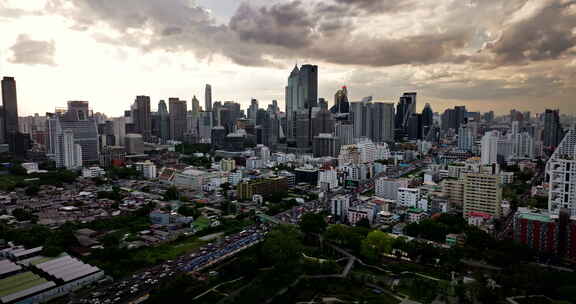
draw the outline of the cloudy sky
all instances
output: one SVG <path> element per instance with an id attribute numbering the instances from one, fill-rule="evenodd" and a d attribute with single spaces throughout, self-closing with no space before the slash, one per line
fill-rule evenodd
<path id="1" fill-rule="evenodd" d="M 194 94 L 203 101 L 203 88 L 206 83 L 212 84 L 214 100 L 234 100 L 246 106 L 251 98 L 257 98 L 263 106 L 276 98 L 283 107 L 286 78 L 295 63 L 312 63 L 320 66 L 319 95 L 333 102 L 333 95 L 340 86 L 347 85 L 353 101 L 370 95 L 379 101 L 396 102 L 403 91 L 418 91 L 420 108 L 428 101 L 436 112 L 455 105 L 466 105 L 470 110 L 507 112 L 512 108 L 535 111 L 559 107 L 563 113 L 576 113 L 576 0 L 216 0 L 0 0 L 0 75 L 16 76 L 18 86 L 20 114 L 43 113 L 65 105 L 67 100 L 88 100 L 94 110 L 114 116 L 129 108 L 136 95 L 150 95 L 154 101 L 175 97 L 190 100 Z"/>

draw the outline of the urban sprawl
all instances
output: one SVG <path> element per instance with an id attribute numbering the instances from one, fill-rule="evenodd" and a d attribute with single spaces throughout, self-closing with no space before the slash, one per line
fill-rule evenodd
<path id="1" fill-rule="evenodd" d="M 434 113 L 433 105 L 420 103 L 417 92 L 405 92 L 395 104 L 366 97 L 359 101 L 349 101 L 347 86 L 340 87 L 331 100 L 318 97 L 318 65 L 301 65 L 290 72 L 285 90 L 284 110 L 275 99 L 263 109 L 255 98 L 245 110 L 235 101 L 213 101 L 212 87 L 206 84 L 203 106 L 195 95 L 190 102 L 176 97 L 159 101 L 155 112 L 149 96 L 137 96 L 124 116 L 112 118 L 92 110 L 88 101 L 68 101 L 67 106 L 44 115 L 18 116 L 16 79 L 3 77 L 0 122 L 0 303 L 193 303 L 576 303 L 576 280 L 573 272 L 576 256 L 576 120 L 554 108 L 539 114 L 513 109 L 506 115 L 468 111 L 464 105 Z"/>

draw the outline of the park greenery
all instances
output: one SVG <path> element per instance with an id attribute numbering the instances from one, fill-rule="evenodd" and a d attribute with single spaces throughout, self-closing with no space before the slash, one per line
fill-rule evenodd
<path id="1" fill-rule="evenodd" d="M 201 153 L 206 154 L 210 153 L 211 149 L 211 145 L 209 144 L 188 144 L 184 143 L 176 146 L 175 149 L 176 152 L 187 155 L 197 153 Z"/>
<path id="2" fill-rule="evenodd" d="M 26 174 L 26 170 L 22 168 L 20 164 L 13 164 L 8 171 L 8 174 L 0 175 L 0 190 L 5 191 L 13 191 L 17 188 L 26 188 L 27 194 L 34 197 L 39 191 L 39 186 L 46 185 L 50 185 L 59 187 L 73 182 L 77 179 L 78 175 L 76 172 L 65 170 L 50 171 L 46 173 L 40 173 Z"/>

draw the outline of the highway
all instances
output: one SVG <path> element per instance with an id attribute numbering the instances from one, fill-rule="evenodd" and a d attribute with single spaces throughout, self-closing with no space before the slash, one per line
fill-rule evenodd
<path id="1" fill-rule="evenodd" d="M 239 233 L 227 237 L 220 243 L 211 243 L 198 249 L 197 251 L 143 270 L 131 276 L 101 287 L 78 299 L 72 299 L 69 303 L 103 304 L 124 303 L 141 303 L 148 297 L 149 292 L 159 287 L 163 282 L 180 274 L 199 271 L 234 255 L 262 241 L 269 230 L 268 225 L 254 225 Z M 310 201 L 274 216 L 283 223 L 296 224 L 304 213 L 321 211 L 321 203 L 317 201 Z"/>

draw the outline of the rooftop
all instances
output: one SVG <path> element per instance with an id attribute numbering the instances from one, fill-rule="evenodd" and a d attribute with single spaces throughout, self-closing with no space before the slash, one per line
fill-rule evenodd
<path id="1" fill-rule="evenodd" d="M 46 280 L 31 272 L 25 272 L 20 274 L 19 274 L 0 280 L 0 300 L 4 303 L 9 302 L 52 287 L 56 285 L 55 283 Z"/>
<path id="2" fill-rule="evenodd" d="M 532 221 L 536 221 L 550 223 L 555 221 L 547 214 L 529 213 L 520 213 L 518 217 L 520 218 L 518 219 L 524 219 Z"/>

